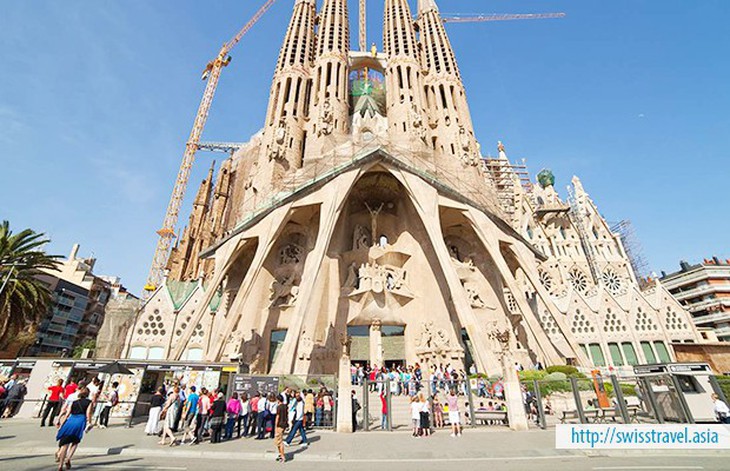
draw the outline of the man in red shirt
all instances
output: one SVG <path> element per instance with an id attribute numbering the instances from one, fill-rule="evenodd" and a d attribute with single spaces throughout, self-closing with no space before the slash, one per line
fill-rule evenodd
<path id="1" fill-rule="evenodd" d="M 72 394 L 77 391 L 78 387 L 78 385 L 72 380 L 69 381 L 65 387 L 64 392 L 64 397 L 67 398 Z"/>
<path id="2" fill-rule="evenodd" d="M 62 400 L 64 396 L 63 380 L 59 379 L 56 385 L 51 386 L 48 388 L 49 394 L 47 404 L 42 417 L 41 427 L 44 427 L 49 414 L 50 412 L 50 418 L 49 425 L 53 425 L 56 415 L 59 413 Z"/>

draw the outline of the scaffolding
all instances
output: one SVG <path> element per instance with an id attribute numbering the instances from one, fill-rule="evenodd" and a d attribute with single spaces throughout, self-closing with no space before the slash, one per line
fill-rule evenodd
<path id="1" fill-rule="evenodd" d="M 625 252 L 629 260 L 640 287 L 648 278 L 650 274 L 648 263 L 645 258 L 643 253 L 643 249 L 639 240 L 636 235 L 634 227 L 630 220 L 623 220 L 619 222 L 612 224 L 610 228 L 611 232 L 619 235 L 622 244 Z"/>
<path id="2" fill-rule="evenodd" d="M 508 160 L 488 156 L 482 158 L 485 168 L 491 175 L 495 190 L 498 203 L 501 209 L 512 219 L 516 210 L 517 203 L 516 198 L 519 193 L 517 189 L 519 185 L 524 193 L 530 193 L 532 190 L 532 185 L 527 167 L 524 158 L 520 164 L 513 163 Z"/>

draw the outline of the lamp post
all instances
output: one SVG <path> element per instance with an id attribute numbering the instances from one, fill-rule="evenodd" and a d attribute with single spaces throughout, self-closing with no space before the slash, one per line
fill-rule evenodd
<path id="1" fill-rule="evenodd" d="M 512 430 L 523 431 L 529 429 L 523 400 L 520 382 L 516 371 L 511 365 L 510 341 L 512 334 L 509 325 L 502 325 L 498 322 L 494 320 L 488 331 L 488 337 L 497 343 L 498 349 L 496 353 L 502 367 L 503 372 L 505 400 L 507 404 L 507 409 L 509 426 Z"/>

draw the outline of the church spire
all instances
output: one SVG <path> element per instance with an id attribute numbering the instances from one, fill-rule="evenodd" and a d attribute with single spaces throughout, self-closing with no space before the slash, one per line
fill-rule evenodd
<path id="1" fill-rule="evenodd" d="M 349 130 L 349 74 L 348 55 L 350 51 L 350 36 L 347 0 L 324 0 L 321 10 L 317 38 L 317 48 L 313 73 L 313 91 L 312 126 L 307 139 L 308 155 L 319 156 L 325 139 L 332 135 L 339 136 L 346 134 Z"/>
<path id="2" fill-rule="evenodd" d="M 409 5 L 407 0 L 385 0 L 383 35 L 384 51 L 388 58 L 386 74 L 388 99 L 388 110 L 390 141 L 406 145 L 415 141 L 419 145 L 425 145 L 428 139 L 423 106 L 423 88 L 418 46 L 415 29 Z"/>
<path id="3" fill-rule="evenodd" d="M 423 50 L 422 61 L 425 77 L 426 101 L 430 117 L 430 125 L 434 128 L 433 149 L 438 153 L 473 162 L 479 156 L 464 88 L 456 59 L 437 6 L 434 0 L 420 0 L 418 21 L 421 33 L 420 41 Z"/>

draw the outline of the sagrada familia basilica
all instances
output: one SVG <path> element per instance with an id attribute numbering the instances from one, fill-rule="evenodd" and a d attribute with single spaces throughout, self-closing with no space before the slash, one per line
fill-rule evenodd
<path id="1" fill-rule="evenodd" d="M 533 185 L 516 171 L 500 142 L 497 157 L 484 157 L 474 131 L 464 84 L 435 0 L 420 0 L 414 13 L 406 0 L 385 0 L 383 50 L 351 51 L 347 0 L 324 0 L 318 12 L 315 0 L 296 0 L 275 70 L 263 129 L 200 184 L 187 226 L 171 254 L 167 279 L 148 300 L 127 336 L 124 358 L 223 361 L 240 358 L 252 372 L 282 374 L 334 373 L 348 341 L 352 360 L 380 365 L 393 363 L 450 364 L 494 374 L 501 373 L 500 352 L 507 348 L 517 363 L 615 367 L 675 359 L 671 343 L 701 340 L 687 312 L 658 283 L 640 284 L 619 236 L 612 232 L 576 176 L 569 197 L 561 199 L 554 187 L 554 177 L 544 170 Z"/>

